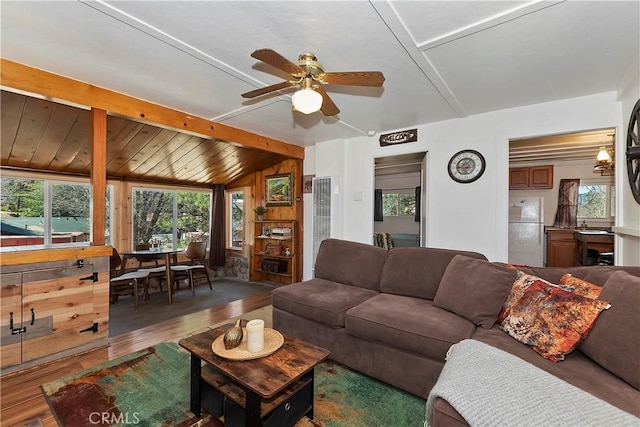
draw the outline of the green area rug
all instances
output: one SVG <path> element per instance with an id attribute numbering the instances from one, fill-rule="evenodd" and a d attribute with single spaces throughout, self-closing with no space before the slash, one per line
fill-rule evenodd
<path id="1" fill-rule="evenodd" d="M 177 426 L 208 425 L 207 419 L 199 420 L 189 411 L 189 354 L 174 342 L 167 342 L 76 373 L 42 385 L 42 389 L 59 424 L 63 426 L 112 425 L 162 426 Z M 331 361 L 326 361 L 316 367 L 315 398 L 315 416 L 314 420 L 302 419 L 297 426 L 347 426 L 351 427 L 364 426 L 422 426 L 425 412 L 425 401 Z"/>

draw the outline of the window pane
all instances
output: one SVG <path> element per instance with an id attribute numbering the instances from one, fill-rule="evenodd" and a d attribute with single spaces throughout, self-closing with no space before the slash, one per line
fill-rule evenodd
<path id="1" fill-rule="evenodd" d="M 134 245 L 155 241 L 159 242 L 161 247 L 167 249 L 173 249 L 174 245 L 173 238 L 173 193 L 149 190 L 134 190 L 133 195 L 133 239 Z"/>
<path id="2" fill-rule="evenodd" d="M 605 218 L 606 210 L 606 185 L 582 185 L 579 187 L 578 206 L 578 217 L 591 218 Z"/>
<path id="3" fill-rule="evenodd" d="M 51 187 L 51 210 L 52 244 L 62 244 L 72 242 L 82 242 L 89 241 L 90 231 L 90 214 L 91 192 L 89 185 L 77 184 L 53 184 Z"/>
<path id="4" fill-rule="evenodd" d="M 243 193 L 241 192 L 233 192 L 231 196 L 231 237 L 230 247 L 235 248 L 242 249 L 244 237 L 244 232 L 243 228 L 244 220 Z"/>
<path id="5" fill-rule="evenodd" d="M 197 192 L 177 192 L 178 214 L 177 220 L 178 234 L 178 249 L 184 249 L 192 241 L 208 241 L 210 217 L 210 212 L 209 210 L 211 197 L 209 193 Z"/>
<path id="6" fill-rule="evenodd" d="M 0 181 L 1 193 L 0 201 L 2 246 L 14 246 L 43 244 L 44 228 L 44 181 L 28 179 L 3 177 Z"/>
<path id="7" fill-rule="evenodd" d="M 398 216 L 398 194 L 383 194 L 382 198 L 383 200 L 383 216 Z"/>
<path id="8" fill-rule="evenodd" d="M 415 216 L 416 202 L 415 194 L 400 194 L 399 197 L 400 215 Z"/>

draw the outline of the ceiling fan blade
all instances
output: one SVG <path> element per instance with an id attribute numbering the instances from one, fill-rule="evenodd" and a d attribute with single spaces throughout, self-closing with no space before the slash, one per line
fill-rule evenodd
<path id="1" fill-rule="evenodd" d="M 242 94 L 241 96 L 245 98 L 252 98 L 268 93 L 279 90 L 285 89 L 298 83 L 295 81 L 283 81 L 283 82 L 261 88 Z"/>
<path id="2" fill-rule="evenodd" d="M 375 71 L 364 71 L 362 72 L 331 72 L 319 74 L 316 79 L 324 84 L 335 85 L 359 86 L 380 87 L 385 80 L 384 76 L 381 72 Z"/>
<path id="3" fill-rule="evenodd" d="M 333 101 L 330 98 L 324 89 L 320 86 L 313 86 L 313 90 L 321 94 L 323 99 L 321 110 L 325 116 L 332 116 L 337 115 L 340 111 Z"/>
<path id="4" fill-rule="evenodd" d="M 255 51 L 250 55 L 253 57 L 290 74 L 297 77 L 301 77 L 305 75 L 305 71 L 297 65 L 271 49 L 260 49 Z"/>

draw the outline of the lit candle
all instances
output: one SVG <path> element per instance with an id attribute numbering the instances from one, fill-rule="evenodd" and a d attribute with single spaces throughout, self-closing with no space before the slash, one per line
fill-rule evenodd
<path id="1" fill-rule="evenodd" d="M 247 336 L 247 350 L 253 353 L 262 351 L 264 348 L 264 321 L 260 319 L 256 319 L 248 322 L 246 326 Z"/>

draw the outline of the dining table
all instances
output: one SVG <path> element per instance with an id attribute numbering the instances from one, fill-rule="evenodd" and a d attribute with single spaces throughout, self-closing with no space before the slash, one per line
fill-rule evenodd
<path id="1" fill-rule="evenodd" d="M 146 256 L 153 259 L 159 255 L 163 255 L 165 264 L 167 286 L 168 288 L 168 303 L 172 304 L 172 300 L 173 286 L 171 265 L 177 265 L 177 254 L 184 251 L 175 249 L 152 248 L 147 250 L 136 250 L 122 253 L 122 258 L 121 271 L 124 275 L 128 259 L 135 258 L 143 258 Z"/>

